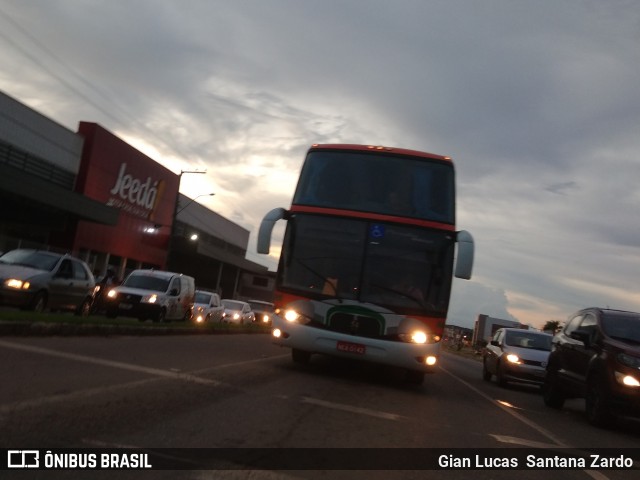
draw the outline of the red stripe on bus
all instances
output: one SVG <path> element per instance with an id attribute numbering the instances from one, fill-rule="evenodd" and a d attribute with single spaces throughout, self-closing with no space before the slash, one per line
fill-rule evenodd
<path id="1" fill-rule="evenodd" d="M 391 222 L 430 228 L 448 231 L 455 231 L 455 225 L 431 221 L 380 214 L 365 212 L 338 209 L 321 207 L 317 207 L 297 205 L 292 205 L 290 209 L 290 213 L 312 213 L 356 218 Z"/>

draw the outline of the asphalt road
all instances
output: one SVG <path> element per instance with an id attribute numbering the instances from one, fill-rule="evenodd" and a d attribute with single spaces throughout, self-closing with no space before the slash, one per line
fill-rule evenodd
<path id="1" fill-rule="evenodd" d="M 307 367 L 292 364 L 288 350 L 271 345 L 268 335 L 233 335 L 73 337 L 0 337 L 0 442 L 4 448 L 143 448 L 369 448 L 394 449 L 401 455 L 411 448 L 530 448 L 640 448 L 640 423 L 627 420 L 610 429 L 596 429 L 585 422 L 582 401 L 570 401 L 560 413 L 545 407 L 536 388 L 513 386 L 506 388 L 481 380 L 481 363 L 445 352 L 440 370 L 419 387 L 404 384 L 402 372 L 315 356 Z M 314 478 L 469 478 L 469 471 L 332 471 L 329 463 L 314 471 L 261 472 L 241 470 L 180 472 L 180 478 Z M 558 471 L 506 471 L 478 469 L 473 472 L 473 478 L 559 478 Z M 561 471 L 561 478 L 634 479 L 636 471 Z M 131 472 L 131 478 L 178 478 L 170 472 Z M 92 472 L 92 478 L 114 478 L 113 472 Z M 78 478 L 71 472 L 58 472 L 57 478 Z"/>

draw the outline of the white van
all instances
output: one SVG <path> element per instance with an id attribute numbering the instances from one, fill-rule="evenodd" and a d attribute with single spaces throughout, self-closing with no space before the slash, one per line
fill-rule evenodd
<path id="1" fill-rule="evenodd" d="M 178 273 L 153 270 L 133 270 L 122 284 L 113 288 L 107 293 L 106 312 L 107 317 L 112 318 L 119 316 L 133 317 L 143 321 L 149 319 L 154 321 L 177 320 L 191 320 L 195 298 L 195 282 L 194 278 Z"/>

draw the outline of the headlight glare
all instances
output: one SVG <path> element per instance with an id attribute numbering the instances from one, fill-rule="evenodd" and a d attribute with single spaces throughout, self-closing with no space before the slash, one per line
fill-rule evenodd
<path id="1" fill-rule="evenodd" d="M 506 357 L 507 361 L 511 363 L 518 364 L 522 363 L 522 362 L 518 356 L 514 354 L 507 354 Z"/>
<path id="2" fill-rule="evenodd" d="M 621 372 L 616 371 L 615 374 L 616 380 L 621 384 L 628 387 L 636 387 L 634 388 L 640 387 L 640 381 L 632 375 L 625 374 Z"/>
<path id="3" fill-rule="evenodd" d="M 155 294 L 153 294 L 146 297 L 143 297 L 142 301 L 146 303 L 154 304 L 157 300 L 157 295 Z"/>
<path id="4" fill-rule="evenodd" d="M 13 278 L 5 280 L 5 285 L 10 288 L 17 289 L 28 289 L 30 285 L 31 284 L 27 281 L 23 281 L 19 279 L 14 279 Z"/>
<path id="5" fill-rule="evenodd" d="M 427 334 L 422 331 L 418 330 L 411 333 L 410 336 L 412 342 L 415 343 L 419 344 L 423 344 L 427 342 Z"/>
<path id="6" fill-rule="evenodd" d="M 296 322 L 300 317 L 300 315 L 294 310 L 287 310 L 284 317 L 287 321 L 292 322 Z"/>

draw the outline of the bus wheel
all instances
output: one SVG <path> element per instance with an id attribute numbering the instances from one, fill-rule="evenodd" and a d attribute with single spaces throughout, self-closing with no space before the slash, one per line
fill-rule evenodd
<path id="1" fill-rule="evenodd" d="M 292 355 L 292 358 L 293 362 L 301 364 L 306 364 L 309 362 L 311 354 L 309 354 L 311 353 L 306 351 L 293 348 L 291 351 Z"/>

